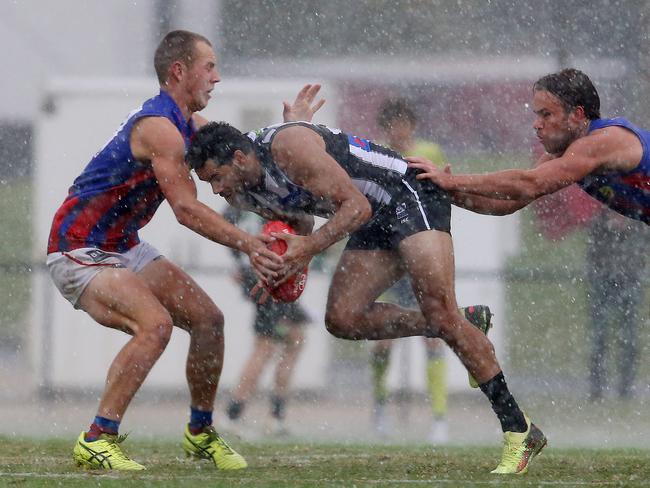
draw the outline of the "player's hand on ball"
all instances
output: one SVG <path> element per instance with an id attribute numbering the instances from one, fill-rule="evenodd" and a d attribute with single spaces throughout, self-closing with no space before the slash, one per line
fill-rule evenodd
<path id="1" fill-rule="evenodd" d="M 262 228 L 262 233 L 276 238 L 267 245 L 269 249 L 285 257 L 283 268 L 277 272 L 275 278 L 264 282 L 265 288 L 274 299 L 285 302 L 295 301 L 302 293 L 306 284 L 308 270 L 307 265 L 312 256 L 305 252 L 308 248 L 305 242 L 307 238 L 295 235 L 295 231 L 287 224 L 281 221 L 270 221 Z M 290 248 L 293 254 L 289 253 Z"/>
<path id="2" fill-rule="evenodd" d="M 272 296 L 262 281 L 258 281 L 253 287 L 249 293 L 252 300 L 260 304 L 263 304 L 267 302 L 270 297 L 273 301 L 277 301 Z"/>
<path id="3" fill-rule="evenodd" d="M 253 248 L 249 254 L 249 258 L 251 266 L 257 277 L 264 283 L 271 283 L 278 279 L 280 273 L 284 268 L 284 259 L 268 247 L 269 243 L 275 240 L 269 236 L 260 236 L 259 244 Z"/>
<path id="4" fill-rule="evenodd" d="M 278 232 L 270 234 L 277 239 L 283 240 L 287 246 L 287 250 L 282 256 L 284 260 L 284 267 L 279 271 L 279 275 L 276 281 L 277 285 L 282 284 L 288 278 L 294 275 L 308 266 L 312 258 L 309 248 L 309 242 L 308 237 L 294 234 Z"/>

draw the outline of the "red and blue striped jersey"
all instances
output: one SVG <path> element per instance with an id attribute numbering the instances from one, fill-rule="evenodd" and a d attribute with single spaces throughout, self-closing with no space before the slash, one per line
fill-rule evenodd
<path id="1" fill-rule="evenodd" d="M 579 186 L 590 195 L 615 211 L 630 218 L 642 221 L 650 226 L 650 131 L 641 129 L 623 118 L 614 118 L 612 119 L 598 119 L 590 122 L 589 132 L 606 127 L 615 126 L 623 127 L 634 133 L 640 141 L 643 149 L 643 154 L 639 165 L 634 169 L 628 172 L 613 171 L 608 173 L 589 175 L 578 182 Z"/>
<path id="2" fill-rule="evenodd" d="M 143 103 L 141 107 L 130 113 L 112 138 L 92 159 L 70 188 L 67 197 L 54 216 L 48 243 L 48 253 L 67 251 L 84 247 L 93 247 L 112 252 L 124 252 L 139 243 L 138 230 L 149 222 L 164 198 L 150 162 L 137 161 L 131 152 L 130 137 L 133 126 L 137 121 L 145 117 L 165 117 L 175 125 L 183 136 L 187 147 L 195 129 L 193 121 L 187 121 L 170 95 L 161 89 L 160 94 Z"/>

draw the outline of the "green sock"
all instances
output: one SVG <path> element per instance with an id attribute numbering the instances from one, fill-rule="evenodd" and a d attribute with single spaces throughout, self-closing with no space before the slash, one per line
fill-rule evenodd
<path id="1" fill-rule="evenodd" d="M 383 405 L 387 402 L 388 396 L 388 392 L 386 383 L 386 379 L 390 358 L 390 349 L 384 349 L 377 351 L 372 351 L 371 358 L 371 362 L 373 381 L 373 392 L 375 404 L 379 405 Z"/>
<path id="2" fill-rule="evenodd" d="M 427 382 L 428 391 L 430 396 L 433 415 L 437 418 L 446 417 L 447 413 L 447 399 L 448 395 L 447 386 L 447 364 L 444 355 L 434 355 L 427 358 Z"/>

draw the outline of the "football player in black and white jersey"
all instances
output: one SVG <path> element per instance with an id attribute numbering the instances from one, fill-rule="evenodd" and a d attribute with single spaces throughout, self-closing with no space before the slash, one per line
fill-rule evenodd
<path id="1" fill-rule="evenodd" d="M 434 184 L 416 178 L 419 170 L 411 169 L 398 153 L 362 138 L 320 125 L 302 122 L 280 124 L 246 134 L 224 122 L 208 124 L 197 132 L 187 154 L 187 161 L 201 180 L 210 184 L 215 194 L 221 195 L 233 206 L 254 212 L 266 218 L 302 223 L 300 235 L 275 235 L 288 243 L 282 266 L 273 271 L 259 269 L 259 276 L 268 284 L 276 284 L 305 266 L 314 256 L 345 237 L 350 236 L 330 285 L 326 314 L 326 325 L 329 332 L 340 338 L 355 340 L 390 339 L 411 336 L 440 337 L 449 345 L 488 397 L 505 433 L 503 457 L 495 473 L 518 473 L 526 471 L 529 462 L 545 445 L 546 437 L 522 412 L 509 390 L 489 339 L 459 312 L 455 298 L 453 246 L 450 231 L 451 204 L 449 195 Z M 410 278 L 422 312 L 375 300 L 406 273 Z M 311 215 L 327 218 L 328 222 L 313 232 L 305 223 Z"/>

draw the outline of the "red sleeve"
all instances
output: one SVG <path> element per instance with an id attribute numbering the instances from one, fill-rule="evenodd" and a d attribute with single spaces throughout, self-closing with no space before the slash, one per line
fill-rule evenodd
<path id="1" fill-rule="evenodd" d="M 578 186 L 578 185 L 574 184 L 552 194 L 540 198 L 533 203 L 533 207 L 536 217 L 536 225 L 539 230 L 548 240 L 559 240 L 573 231 L 585 225 L 604 208 L 602 204 L 588 195 Z"/>

